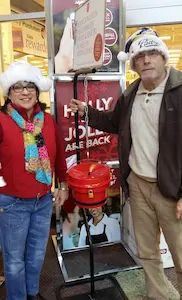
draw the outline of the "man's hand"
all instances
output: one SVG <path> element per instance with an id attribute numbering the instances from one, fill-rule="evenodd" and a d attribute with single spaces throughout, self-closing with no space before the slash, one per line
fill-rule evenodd
<path id="1" fill-rule="evenodd" d="M 55 201 L 56 205 L 58 205 L 60 208 L 68 198 L 69 195 L 69 191 L 67 190 L 59 190 L 58 189 L 57 194 L 55 197 Z"/>
<path id="2" fill-rule="evenodd" d="M 182 220 L 182 199 L 181 197 L 177 203 L 176 210 L 176 217 L 178 220 Z"/>
<path id="3" fill-rule="evenodd" d="M 82 117 L 84 116 L 84 112 L 85 106 L 83 103 L 83 102 L 80 101 L 75 99 L 71 99 L 70 103 L 70 107 L 73 113 L 76 113 L 78 110 L 78 114 L 81 118 Z"/>

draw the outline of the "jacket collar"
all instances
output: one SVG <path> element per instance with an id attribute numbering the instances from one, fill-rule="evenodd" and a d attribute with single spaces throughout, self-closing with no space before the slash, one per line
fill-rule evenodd
<path id="1" fill-rule="evenodd" d="M 136 93 L 138 89 L 141 79 L 140 78 L 134 81 L 134 82 L 130 84 L 124 92 L 124 97 L 126 97 L 133 93 L 134 91 Z"/>
<path id="2" fill-rule="evenodd" d="M 177 70 L 172 67 L 171 66 L 169 76 L 166 85 L 166 90 L 170 90 L 175 88 L 181 85 L 182 85 L 182 72 Z M 138 89 L 139 85 L 141 81 L 140 77 L 139 79 L 135 80 L 132 84 L 131 83 L 128 87 L 124 92 L 124 97 L 126 97 L 135 92 L 136 93 Z"/>
<path id="3" fill-rule="evenodd" d="M 175 88 L 181 85 L 182 85 L 182 72 L 177 70 L 172 67 L 171 67 L 168 80 L 167 81 L 166 86 L 166 90 L 170 90 Z"/>

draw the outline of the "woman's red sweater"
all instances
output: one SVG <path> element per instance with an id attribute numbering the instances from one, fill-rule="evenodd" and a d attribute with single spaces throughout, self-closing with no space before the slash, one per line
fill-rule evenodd
<path id="1" fill-rule="evenodd" d="M 35 179 L 35 174 L 25 170 L 25 158 L 24 160 L 25 152 L 22 130 L 9 115 L 0 112 L 0 151 L 1 173 L 6 183 L 6 186 L 0 188 L 0 193 L 21 198 L 25 198 L 40 197 L 46 194 L 52 187 L 39 182 Z M 50 114 L 45 112 L 44 115 L 44 124 L 42 132 L 49 156 L 52 170 L 52 175 L 55 171 L 55 177 L 59 179 L 60 182 L 66 180 L 66 165 L 64 147 L 64 140 L 60 133 L 54 120 Z M 26 121 L 28 121 L 26 111 L 22 108 L 16 107 L 14 104 L 13 106 Z M 36 105 L 33 113 L 29 121 L 32 121 L 35 115 L 40 109 L 39 105 Z"/>

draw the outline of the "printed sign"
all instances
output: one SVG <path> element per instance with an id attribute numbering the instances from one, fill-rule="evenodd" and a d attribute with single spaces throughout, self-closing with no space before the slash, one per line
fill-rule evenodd
<path id="1" fill-rule="evenodd" d="M 66 157 L 68 157 L 75 154 L 76 145 L 75 140 L 75 130 L 74 115 L 71 111 L 69 106 L 70 100 L 73 96 L 73 82 L 56 82 L 56 96 L 57 116 L 58 124 L 64 136 Z M 88 81 L 88 94 L 89 104 L 95 108 L 101 111 L 107 111 L 113 109 L 115 106 L 116 102 L 120 95 L 121 91 L 119 81 Z M 117 160 L 118 155 L 117 152 L 117 135 L 109 134 L 90 127 L 88 129 L 89 143 L 90 157 L 94 159 L 107 160 Z M 80 119 L 79 121 L 80 147 L 84 157 L 85 151 L 85 138 L 86 136 L 85 121 Z M 78 99 L 84 102 L 84 83 L 79 81 L 78 84 Z"/>
<path id="2" fill-rule="evenodd" d="M 102 220 L 98 226 L 91 229 L 91 234 L 93 237 L 94 243 L 99 243 L 116 242 L 120 240 L 120 191 L 119 168 L 111 168 L 112 178 L 111 186 L 108 190 L 107 204 L 102 208 L 92 209 L 87 211 L 87 215 L 90 227 L 97 217 L 98 217 Z M 60 130 L 64 137 L 66 158 L 68 168 L 76 162 L 75 122 L 73 114 L 69 106 L 70 100 L 73 96 L 73 82 L 56 82 L 56 100 L 57 120 Z M 73 199 L 70 198 L 69 200 L 65 202 L 64 210 L 67 213 L 62 225 L 63 231 L 63 246 L 64 250 L 79 247 L 83 247 L 87 245 L 87 240 L 83 218 L 78 207 L 74 205 Z M 106 111 L 114 109 L 116 102 L 120 95 L 121 91 L 119 81 L 88 81 L 88 94 L 89 104 L 101 111 Z M 118 160 L 117 143 L 117 135 L 105 133 L 105 132 L 89 127 L 88 126 L 89 150 L 89 158 L 98 161 L 107 161 Z M 85 121 L 80 119 L 79 122 L 79 134 L 81 159 L 87 158 L 86 139 L 86 134 Z M 84 101 L 84 83 L 80 81 L 78 83 L 78 98 L 82 101 Z M 102 226 L 104 222 L 106 226 Z"/>
<path id="3" fill-rule="evenodd" d="M 105 19 L 105 0 L 87 0 L 81 7 L 76 10 L 75 15 L 75 36 L 74 43 L 73 66 L 73 70 L 81 69 L 85 68 L 98 67 L 102 66 L 103 60 L 104 39 Z"/>
<path id="4" fill-rule="evenodd" d="M 115 242 L 120 242 L 121 238 L 120 219 L 120 198 L 119 194 L 114 197 L 103 207 L 92 208 L 87 210 L 88 224 L 90 228 L 90 232 L 93 244 L 103 244 Z M 84 222 L 83 221 L 83 217 L 80 210 L 78 206 L 76 206 L 73 212 L 67 214 L 64 220 L 62 226 L 63 232 L 63 250 L 73 249 L 79 247 L 84 247 L 89 245 L 88 239 Z M 96 223 L 98 225 L 93 225 Z"/>
<path id="5" fill-rule="evenodd" d="M 47 57 L 47 44 L 46 37 L 45 26 L 39 24 L 33 21 L 19 21 L 17 22 L 13 22 L 12 32 L 13 38 L 13 47 L 14 51 L 20 52 L 37 56 L 46 57 Z"/>
<path id="6" fill-rule="evenodd" d="M 55 61 L 55 73 L 58 75 L 63 73 L 67 73 L 73 69 L 73 53 L 75 34 L 75 13 L 76 9 L 86 1 L 82 0 L 68 0 L 66 1 L 52 0 L 53 21 L 54 39 Z M 93 58 L 93 62 L 98 65 L 101 59 L 100 55 L 104 55 L 104 62 L 101 67 L 97 68 L 97 72 L 119 72 L 119 63 L 117 59 L 117 55 L 120 50 L 119 41 L 119 27 L 120 7 L 121 3 L 120 0 L 106 0 L 105 21 L 106 34 L 104 39 L 103 37 L 101 41 L 101 36 L 96 34 L 95 37 L 94 44 L 92 41 L 92 45 L 95 45 L 92 52 Z M 87 46 L 88 41 L 81 44 L 80 41 L 79 52 L 81 56 L 81 53 L 84 60 L 83 54 Z M 101 16 L 101 9 L 99 12 L 99 22 L 103 21 Z M 108 46 L 105 45 L 104 41 L 106 37 Z M 96 4 L 101 5 L 102 1 L 98 1 L 94 0 L 99 3 Z M 100 52 L 102 47 L 104 54 Z M 93 26 L 93 23 L 91 22 L 90 26 Z M 91 29 L 87 28 L 87 32 Z M 77 67 L 80 68 L 80 65 Z M 101 44 L 103 41 L 103 45 Z M 103 48 L 107 47 L 107 49 Z"/>

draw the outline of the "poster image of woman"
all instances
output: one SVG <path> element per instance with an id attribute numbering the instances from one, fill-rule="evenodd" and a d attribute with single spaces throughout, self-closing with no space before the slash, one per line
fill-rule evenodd
<path id="1" fill-rule="evenodd" d="M 103 212 L 103 208 L 101 207 L 97 207 L 99 208 L 92 208 L 88 210 L 91 216 L 91 218 L 88 223 L 92 240 L 93 244 L 95 244 L 107 242 L 113 242 L 120 241 L 121 238 L 121 234 L 120 227 L 119 223 L 115 218 L 109 217 Z M 88 245 L 88 239 L 86 231 L 85 225 L 82 225 L 79 238 L 78 247 L 82 247 Z"/>

